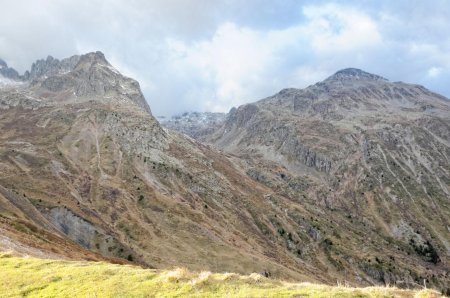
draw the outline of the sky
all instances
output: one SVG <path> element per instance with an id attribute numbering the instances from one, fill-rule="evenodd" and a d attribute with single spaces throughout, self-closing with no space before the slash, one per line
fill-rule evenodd
<path id="1" fill-rule="evenodd" d="M 89 0 L 0 0 L 2 15 L 0 22 L 0 58 L 23 74 L 35 60 L 45 58 L 49 55 L 59 59 L 98 50 L 103 52 L 112 65 L 124 74 L 138 80 L 154 115 L 170 116 L 187 111 L 228 112 L 230 108 L 267 97 L 284 88 L 303 88 L 322 80 L 343 68 L 354 67 L 397 81 L 420 84 L 450 98 L 450 0 L 307 1 L 293 0 L 274 1 L 270 0 Z"/>

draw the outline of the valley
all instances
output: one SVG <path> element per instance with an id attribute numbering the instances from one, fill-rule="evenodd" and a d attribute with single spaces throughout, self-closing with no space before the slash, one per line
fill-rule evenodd
<path id="1" fill-rule="evenodd" d="M 421 86 L 396 82 L 356 69 L 344 69 L 305 89 L 284 89 L 270 97 L 232 109 L 229 113 L 205 117 L 200 113 L 175 121 L 159 121 L 154 117 L 137 81 L 123 75 L 112 66 L 100 51 L 59 60 L 51 57 L 37 61 L 23 77 L 5 65 L 0 93 L 0 248 L 20 256 L 29 255 L 43 259 L 85 260 L 137 265 L 159 271 L 180 266 L 192 271 L 231 272 L 246 275 L 256 272 L 270 278 L 333 285 L 344 282 L 350 286 L 392 285 L 401 288 L 418 288 L 425 284 L 437 290 L 447 290 L 450 280 L 450 100 Z"/>

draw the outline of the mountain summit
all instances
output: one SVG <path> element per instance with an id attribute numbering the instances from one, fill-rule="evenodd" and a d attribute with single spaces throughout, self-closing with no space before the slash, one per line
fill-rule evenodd
<path id="1" fill-rule="evenodd" d="M 76 100 L 85 99 L 91 99 L 95 98 L 102 101 L 113 101 L 117 102 L 124 101 L 128 101 L 142 108 L 151 114 L 150 108 L 147 103 L 140 89 L 138 82 L 122 75 L 107 61 L 103 53 L 99 52 L 94 52 L 63 60 L 59 63 L 54 63 L 55 67 L 50 67 L 50 71 L 56 70 L 56 74 L 49 77 L 45 76 L 39 77 L 33 81 L 33 85 L 39 84 L 43 89 L 57 94 L 58 96 L 63 92 L 70 98 L 75 96 Z M 50 60 L 52 65 L 54 60 Z"/>
<path id="2" fill-rule="evenodd" d="M 60 60 L 54 58 L 50 55 L 45 59 L 38 60 L 32 64 L 30 71 L 26 71 L 23 75 L 19 75 L 14 69 L 10 68 L 3 62 L 0 69 L 0 74 L 10 80 L 9 83 L 21 82 L 29 85 L 34 91 L 46 98 L 46 101 L 56 101 L 62 103 L 67 103 L 93 100 L 113 103 L 117 104 L 128 102 L 133 104 L 143 109 L 151 116 L 151 110 L 143 95 L 138 82 L 119 73 L 106 59 L 102 52 L 98 51 L 80 55 L 76 55 Z"/>
<path id="3" fill-rule="evenodd" d="M 347 68 L 338 71 L 327 79 L 328 80 L 365 80 L 382 81 L 386 81 L 388 80 L 378 75 L 372 74 L 356 68 Z"/>

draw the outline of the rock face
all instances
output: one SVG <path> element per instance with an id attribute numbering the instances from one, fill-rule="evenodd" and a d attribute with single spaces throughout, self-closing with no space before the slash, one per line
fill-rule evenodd
<path id="1" fill-rule="evenodd" d="M 78 63 L 80 59 L 80 55 L 75 55 L 71 57 L 64 59 L 60 61 L 56 59 L 49 55 L 45 60 L 43 59 L 39 60 L 32 64 L 30 71 L 25 72 L 22 79 L 33 81 L 45 77 L 49 77 L 57 75 L 60 75 L 68 73 L 73 70 Z"/>
<path id="2" fill-rule="evenodd" d="M 81 245 L 82 247 L 100 252 L 102 255 L 107 256 L 126 255 L 131 252 L 123 245 L 118 241 L 109 235 L 107 232 L 78 216 L 68 209 L 60 207 L 53 208 L 46 214 L 50 222 L 53 223 L 56 228 L 70 239 Z"/>
<path id="3" fill-rule="evenodd" d="M 428 285 L 441 288 L 448 284 L 450 241 L 449 206 L 450 107 L 447 100 L 420 86 L 390 82 L 380 77 L 353 70 L 339 72 L 328 79 L 306 89 L 286 89 L 271 97 L 233 110 L 210 132 L 190 135 L 210 142 L 224 151 L 163 128 L 151 114 L 137 82 L 123 76 L 112 67 L 100 52 L 54 62 L 51 58 L 36 64 L 32 81 L 18 87 L 0 88 L 0 229 L 3 236 L 24 250 L 73 258 L 129 260 L 148 267 L 164 268 L 180 266 L 195 270 L 225 271 L 242 273 L 267 272 L 269 276 L 334 284 L 343 280 L 356 285 L 390 283 L 413 288 L 428 278 Z"/>

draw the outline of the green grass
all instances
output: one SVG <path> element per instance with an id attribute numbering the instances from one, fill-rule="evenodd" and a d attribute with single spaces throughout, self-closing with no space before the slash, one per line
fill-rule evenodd
<path id="1" fill-rule="evenodd" d="M 95 262 L 73 261 L 50 260 L 27 257 L 14 257 L 8 254 L 0 254 L 0 297 L 139 297 L 439 297 L 438 293 L 430 290 L 415 291 L 376 287 L 364 288 L 335 287 L 305 283 L 293 284 L 267 279 L 257 274 L 242 276 L 231 273 L 216 274 L 208 272 L 194 273 L 184 269 L 177 269 L 170 271 L 143 269 L 138 267 Z"/>

